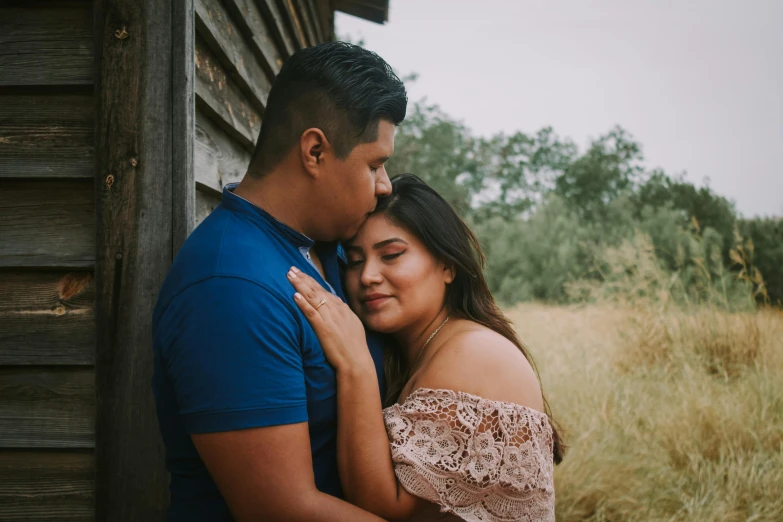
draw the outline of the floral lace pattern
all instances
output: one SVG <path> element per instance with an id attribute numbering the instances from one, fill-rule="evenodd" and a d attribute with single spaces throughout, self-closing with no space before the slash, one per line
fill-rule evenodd
<path id="1" fill-rule="evenodd" d="M 467 521 L 498 522 L 523 521 L 554 522 L 553 447 L 552 429 L 546 414 L 517 404 L 488 400 L 468 393 L 422 388 L 413 392 L 403 403 L 386 408 L 383 412 L 397 478 L 410 493 L 440 505 L 440 511 L 452 513 Z"/>

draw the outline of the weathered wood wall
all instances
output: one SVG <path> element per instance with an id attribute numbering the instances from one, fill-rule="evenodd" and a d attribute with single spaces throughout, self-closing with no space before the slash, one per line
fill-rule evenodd
<path id="1" fill-rule="evenodd" d="M 93 4 L 90 0 L 0 2 L 0 499 L 0 520 L 93 520 L 95 421 L 95 323 L 94 306 L 95 226 L 93 189 L 95 108 Z"/>
<path id="2" fill-rule="evenodd" d="M 157 292 L 175 252 L 193 228 L 219 204 L 223 185 L 242 178 L 249 162 L 273 80 L 285 59 L 297 50 L 333 37 L 333 13 L 327 0 L 8 0 L 0 2 L 0 479 L 0 520 L 163 520 L 167 497 L 163 458 L 150 387 L 151 353 L 150 316 Z"/>
<path id="3" fill-rule="evenodd" d="M 271 84 L 285 59 L 297 50 L 330 39 L 332 34 L 332 14 L 328 0 L 195 0 L 195 119 L 194 158 L 195 208 L 193 226 L 201 222 L 219 203 L 223 185 L 241 180 L 249 163 L 259 131 Z"/>

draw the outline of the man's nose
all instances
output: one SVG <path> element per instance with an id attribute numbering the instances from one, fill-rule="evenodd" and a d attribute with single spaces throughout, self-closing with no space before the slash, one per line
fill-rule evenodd
<path id="1" fill-rule="evenodd" d="M 378 170 L 378 175 L 375 186 L 376 191 L 376 196 L 379 197 L 389 196 L 392 192 L 391 182 L 386 171 L 385 167 Z"/>

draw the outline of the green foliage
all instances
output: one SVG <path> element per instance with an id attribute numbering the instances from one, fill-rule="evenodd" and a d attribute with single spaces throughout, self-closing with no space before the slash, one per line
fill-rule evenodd
<path id="1" fill-rule="evenodd" d="M 593 141 L 584 153 L 547 127 L 532 135 L 521 133 L 475 138 L 463 124 L 447 116 L 437 106 L 415 103 L 397 133 L 395 154 L 387 166 L 390 173 L 412 172 L 423 178 L 449 201 L 473 227 L 487 255 L 486 277 L 497 298 L 506 305 L 528 300 L 563 302 L 595 298 L 601 292 L 610 292 L 623 299 L 666 295 L 667 302 L 710 304 L 727 310 L 746 309 L 753 301 L 781 305 L 783 298 L 783 224 L 780 219 L 739 219 L 733 204 L 707 187 L 696 187 L 682 178 L 644 169 L 641 145 L 619 126 Z"/>
<path id="2" fill-rule="evenodd" d="M 437 106 L 420 104 L 414 105 L 397 131 L 395 138 L 395 152 L 387 165 L 387 171 L 394 173 L 413 173 L 419 176 L 439 192 L 447 201 L 464 214 L 470 211 L 471 197 L 480 189 L 481 179 L 478 157 L 478 143 L 463 125 L 447 116 Z"/>

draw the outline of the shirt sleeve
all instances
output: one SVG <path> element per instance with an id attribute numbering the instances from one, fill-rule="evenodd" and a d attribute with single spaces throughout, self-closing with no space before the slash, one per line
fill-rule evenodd
<path id="1" fill-rule="evenodd" d="M 227 277 L 214 277 L 193 285 L 172 300 L 162 319 L 167 334 L 162 352 L 167 374 L 178 404 L 180 417 L 187 433 L 205 433 L 303 422 L 308 421 L 305 380 L 300 343 L 301 331 L 293 306 L 258 284 L 244 279 Z"/>

